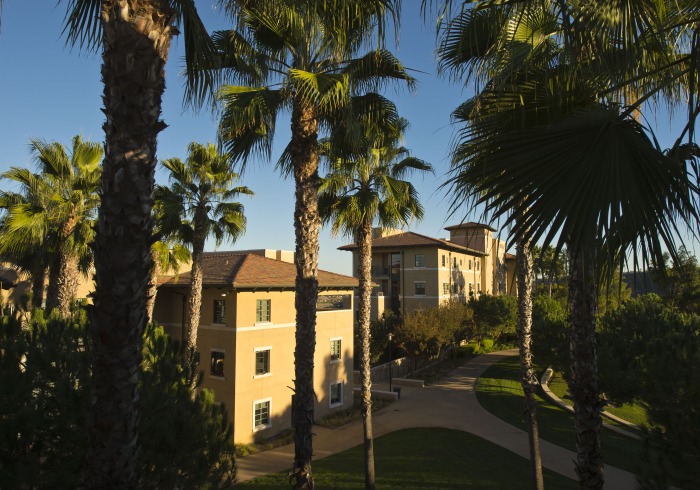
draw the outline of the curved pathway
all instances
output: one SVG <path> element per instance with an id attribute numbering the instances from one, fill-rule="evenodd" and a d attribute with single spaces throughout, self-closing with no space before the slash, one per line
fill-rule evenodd
<path id="1" fill-rule="evenodd" d="M 475 390 L 476 380 L 489 366 L 505 357 L 517 355 L 516 349 L 482 355 L 470 360 L 434 385 L 422 388 L 403 387 L 400 400 L 374 413 L 373 422 L 374 438 L 401 429 L 419 427 L 443 427 L 469 432 L 529 459 L 529 450 L 527 433 L 503 421 L 482 408 L 477 400 Z M 246 481 L 264 474 L 288 470 L 292 464 L 294 452 L 293 443 L 279 448 L 238 459 L 238 482 Z M 314 459 L 319 459 L 345 450 L 363 443 L 361 421 L 357 421 L 336 429 L 314 428 Z M 574 468 L 575 453 L 540 439 L 543 466 L 572 479 L 577 480 Z M 621 490 L 636 488 L 635 477 L 632 473 L 606 465 L 605 470 L 606 488 Z M 378 389 L 384 389 L 382 382 L 373 386 Z"/>

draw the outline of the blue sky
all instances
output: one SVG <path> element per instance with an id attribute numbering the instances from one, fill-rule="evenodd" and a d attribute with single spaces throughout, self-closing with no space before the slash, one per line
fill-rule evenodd
<path id="1" fill-rule="evenodd" d="M 101 104 L 100 55 L 66 47 L 61 34 L 66 1 L 56 6 L 54 2 L 43 0 L 5 0 L 3 4 L 0 48 L 0 172 L 12 166 L 32 167 L 28 146 L 30 138 L 54 139 L 69 147 L 71 138 L 77 134 L 94 141 L 103 141 Z M 430 162 L 435 168 L 435 175 L 414 181 L 425 207 L 425 220 L 411 225 L 410 230 L 436 237 L 447 237 L 444 227 L 460 221 L 465 211 L 448 220 L 449 200 L 440 186 L 449 167 L 448 152 L 453 132 L 449 118 L 449 113 L 472 93 L 462 87 L 436 77 L 434 23 L 420 19 L 418 0 L 406 0 L 404 6 L 399 47 L 392 49 L 405 66 L 414 70 L 419 83 L 416 93 L 390 91 L 385 94 L 396 102 L 400 112 L 411 124 L 404 143 L 415 156 Z M 272 248 L 294 250 L 293 211 L 293 181 L 280 178 L 273 165 L 289 138 L 288 117 L 279 120 L 272 162 L 251 161 L 241 181 L 257 194 L 252 198 L 242 197 L 248 220 L 248 233 L 234 245 L 224 243 L 219 249 Z M 170 126 L 159 135 L 158 158 L 185 157 L 187 144 L 192 141 L 216 142 L 216 120 L 208 110 L 198 114 L 182 110 L 183 82 L 179 75 L 182 69 L 183 42 L 175 38 L 166 69 L 167 86 L 163 102 L 163 120 Z M 351 255 L 336 248 L 351 241 L 344 237 L 333 238 L 327 228 L 321 232 L 319 267 L 323 269 L 351 275 Z M 226 27 L 226 18 L 214 9 L 212 0 L 198 1 L 198 7 L 207 27 L 213 29 Z M 668 123 L 658 128 L 663 147 L 670 145 Z M 167 175 L 159 168 L 157 181 L 167 183 Z M 479 219 L 479 213 L 472 213 L 467 219 Z M 668 121 L 668 116 L 659 114 L 659 121 Z M 0 189 L 9 185 L 0 181 Z"/>

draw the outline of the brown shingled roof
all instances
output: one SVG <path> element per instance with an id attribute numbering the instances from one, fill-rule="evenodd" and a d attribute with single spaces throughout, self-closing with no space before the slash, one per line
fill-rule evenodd
<path id="1" fill-rule="evenodd" d="M 488 255 L 483 252 L 472 249 L 444 240 L 430 237 L 413 232 L 406 232 L 378 238 L 372 240 L 372 250 L 384 248 L 402 248 L 424 246 L 433 246 L 464 253 L 469 253 L 475 255 L 483 256 Z M 339 250 L 351 251 L 357 248 L 357 244 L 352 244 L 340 247 Z"/>
<path id="2" fill-rule="evenodd" d="M 235 289 L 262 288 L 291 288 L 295 287 L 296 271 L 294 264 L 268 258 L 252 253 L 220 252 L 206 252 L 203 258 L 203 287 L 225 287 L 230 286 Z M 359 283 L 356 278 L 319 270 L 318 275 L 319 287 L 328 288 L 338 287 L 343 288 L 357 287 Z M 170 286 L 182 286 L 190 283 L 190 271 L 166 278 L 161 285 Z"/>

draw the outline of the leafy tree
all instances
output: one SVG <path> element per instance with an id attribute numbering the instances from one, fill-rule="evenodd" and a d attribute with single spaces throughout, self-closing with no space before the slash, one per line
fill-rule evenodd
<path id="1" fill-rule="evenodd" d="M 372 227 L 377 222 L 381 227 L 394 228 L 408 224 L 413 218 L 422 219 L 423 209 L 418 199 L 418 194 L 411 182 L 403 180 L 413 172 L 432 172 L 432 167 L 426 162 L 410 156 L 408 149 L 399 144 L 409 123 L 404 119 L 375 122 L 370 115 L 363 115 L 364 140 L 360 151 L 350 151 L 354 156 L 347 156 L 348 150 L 344 136 L 347 131 L 338 131 L 321 143 L 321 152 L 328 164 L 329 171 L 320 186 L 319 211 L 323 220 L 331 223 L 334 235 L 340 232 L 353 237 L 358 248 L 359 280 L 358 321 L 361 341 L 360 360 L 362 414 L 364 434 L 365 488 L 375 489 L 374 453 L 373 446 L 370 353 L 371 336 L 370 319 L 372 283 L 371 272 L 372 250 Z"/>
<path id="2" fill-rule="evenodd" d="M 398 21 L 398 2 L 391 0 L 280 0 L 261 2 L 254 0 L 231 0 L 224 2 L 236 24 L 233 30 L 214 35 L 221 52 L 222 66 L 217 72 L 202 68 L 214 79 L 231 79 L 235 85 L 222 86 L 217 96 L 222 108 L 220 135 L 224 147 L 231 155 L 245 163 L 252 154 L 260 154 L 269 161 L 278 114 L 287 108 L 291 113 L 291 139 L 278 164 L 293 178 L 295 185 L 295 205 L 296 325 L 295 372 L 294 400 L 295 455 L 291 478 L 296 488 L 314 488 L 311 469 L 313 409 L 314 405 L 313 382 L 317 283 L 318 237 L 321 221 L 318 210 L 319 130 L 346 125 L 349 135 L 356 134 L 353 113 L 382 112 L 386 101 L 374 92 L 390 81 L 414 83 L 397 59 L 382 47 L 388 19 Z M 359 53 L 372 39 L 377 40 L 377 48 L 365 55 Z M 368 94 L 362 97 L 351 97 L 357 93 Z"/>
<path id="3" fill-rule="evenodd" d="M 602 318 L 599 339 L 601 370 L 601 383 L 609 397 L 617 402 L 635 401 L 645 406 L 651 427 L 644 433 L 645 456 L 640 477 L 643 488 L 668 488 L 671 484 L 675 487 L 689 489 L 696 487 L 700 477 L 700 408 L 700 317 L 684 314 L 665 304 L 658 296 L 652 294 L 638 297 Z"/>
<path id="4" fill-rule="evenodd" d="M 165 160 L 161 163 L 169 172 L 170 187 L 158 186 L 156 192 L 162 228 L 161 232 L 165 236 L 171 236 L 192 248 L 192 263 L 190 288 L 187 300 L 187 315 L 185 320 L 186 342 L 191 349 L 196 349 L 201 306 L 203 271 L 203 255 L 205 242 L 208 237 L 213 236 L 218 246 L 226 239 L 234 243 L 245 231 L 246 222 L 243 205 L 232 200 L 242 194 L 253 195 L 246 186 L 230 187 L 239 178 L 238 174 L 233 171 L 229 154 L 219 154 L 214 144 L 203 145 L 192 142 L 188 148 L 188 155 L 186 163 L 177 158 Z"/>
<path id="5" fill-rule="evenodd" d="M 101 48 L 102 63 L 101 76 L 104 84 L 105 146 L 100 208 L 94 248 L 95 276 L 94 308 L 91 314 L 94 349 L 90 428 L 90 448 L 87 458 L 88 469 L 84 483 L 87 488 L 104 488 L 108 486 L 134 489 L 137 485 L 136 458 L 139 450 L 138 433 L 138 384 L 143 333 L 147 320 L 146 312 L 147 292 L 151 269 L 152 220 L 151 215 L 156 163 L 157 135 L 167 126 L 161 119 L 162 94 L 165 88 L 165 68 L 172 37 L 182 32 L 185 46 L 185 63 L 188 67 L 214 55 L 211 41 L 197 13 L 194 0 L 63 0 L 68 4 L 64 30 L 69 43 L 91 50 Z M 188 70 L 188 94 L 193 98 L 201 98 L 204 87 L 196 71 Z"/>
<path id="6" fill-rule="evenodd" d="M 56 313 L 45 319 L 41 310 L 35 310 L 26 330 L 16 318 L 3 317 L 0 333 L 0 479 L 7 488 L 75 488 L 81 485 L 88 442 L 86 435 L 90 390 L 90 342 L 87 336 L 87 320 L 83 311 L 69 319 L 60 318 Z M 181 363 L 183 346 L 165 337 L 161 328 L 149 328 L 144 348 L 144 374 L 139 384 L 143 423 L 138 485 L 142 488 L 229 488 L 235 475 L 234 445 L 225 407 L 215 404 L 211 392 L 200 390 L 194 400 L 189 387 L 202 381 L 195 362 Z"/>
<path id="7" fill-rule="evenodd" d="M 483 294 L 476 298 L 471 299 L 468 304 L 473 311 L 473 316 L 477 331 L 477 341 L 479 342 L 485 338 L 490 337 L 497 340 L 503 333 L 514 330 L 516 323 L 516 298 L 509 296 L 498 296 Z"/>
<path id="8" fill-rule="evenodd" d="M 93 260 L 88 246 L 94 235 L 92 230 L 98 202 L 98 192 L 101 173 L 100 163 L 103 153 L 101 145 L 84 141 L 77 135 L 73 140 L 70 155 L 62 144 L 35 139 L 31 141 L 30 148 L 40 173 L 32 173 L 27 169 L 14 167 L 0 176 L 20 185 L 20 192 L 3 192 L 0 199 L 6 212 L 2 225 L 4 232 L 0 241 L 0 251 L 22 263 L 29 262 L 31 271 L 43 279 L 46 264 L 39 259 L 31 260 L 31 256 L 45 256 L 50 265 L 47 305 L 48 309 L 58 308 L 61 315 L 67 316 L 76 293 L 80 269 L 85 274 Z"/>
<path id="9" fill-rule="evenodd" d="M 690 254 L 684 247 L 679 250 L 676 260 L 671 264 L 670 255 L 664 254 L 663 263 L 652 271 L 652 279 L 659 286 L 661 296 L 671 305 L 684 312 L 700 314 L 700 268 L 696 257 Z"/>
<path id="10" fill-rule="evenodd" d="M 563 373 L 565 378 L 569 380 L 568 369 L 570 365 L 569 346 L 569 337 L 568 306 L 565 300 L 560 300 L 546 296 L 536 296 L 533 302 L 533 354 L 541 365 L 550 365 L 556 370 Z"/>
<path id="11" fill-rule="evenodd" d="M 375 365 L 388 355 L 387 351 L 389 342 L 388 335 L 395 332 L 397 327 L 401 322 L 401 317 L 397 315 L 391 310 L 385 310 L 380 318 L 372 321 L 370 327 L 371 331 L 370 340 L 370 361 L 371 365 Z M 361 349 L 360 331 L 355 328 L 355 351 L 359 352 Z M 359 358 L 356 357 L 356 362 L 358 362 L 357 369 L 359 369 Z M 396 357 L 397 352 L 392 354 Z"/>

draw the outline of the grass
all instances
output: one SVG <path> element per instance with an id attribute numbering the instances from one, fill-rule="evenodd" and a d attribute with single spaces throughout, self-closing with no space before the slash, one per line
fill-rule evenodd
<path id="1" fill-rule="evenodd" d="M 467 433 L 449 429 L 419 428 L 402 430 L 385 435 L 375 440 L 375 463 L 377 488 L 385 489 L 424 490 L 440 490 L 526 488 L 529 480 L 529 462 L 523 458 L 483 439 Z M 361 445 L 344 452 L 313 462 L 316 489 L 364 489 L 363 451 Z M 287 472 L 263 476 L 245 484 L 248 488 L 273 489 L 288 488 Z M 547 470 L 544 474 L 546 487 L 564 490 L 578 488 L 577 482 Z"/>
<path id="2" fill-rule="evenodd" d="M 646 410 L 639 404 L 629 404 L 615 405 L 611 403 L 605 407 L 606 411 L 636 425 L 643 426 L 649 426 Z M 566 403 L 571 406 L 572 402 L 568 392 L 568 387 L 566 382 L 560 374 L 555 372 L 550 381 L 549 386 L 553 393 L 555 394 Z"/>
<path id="3" fill-rule="evenodd" d="M 477 385 L 477 397 L 481 405 L 490 412 L 512 425 L 527 430 L 523 420 L 524 398 L 519 381 L 520 368 L 518 357 L 509 357 L 491 366 L 479 379 Z M 538 407 L 537 414 L 540 438 L 575 452 L 575 437 L 573 415 L 549 403 L 537 395 Z M 608 430 L 603 430 L 601 436 L 603 456 L 605 463 L 638 474 L 638 466 L 642 453 L 642 443 L 638 441 Z"/>

